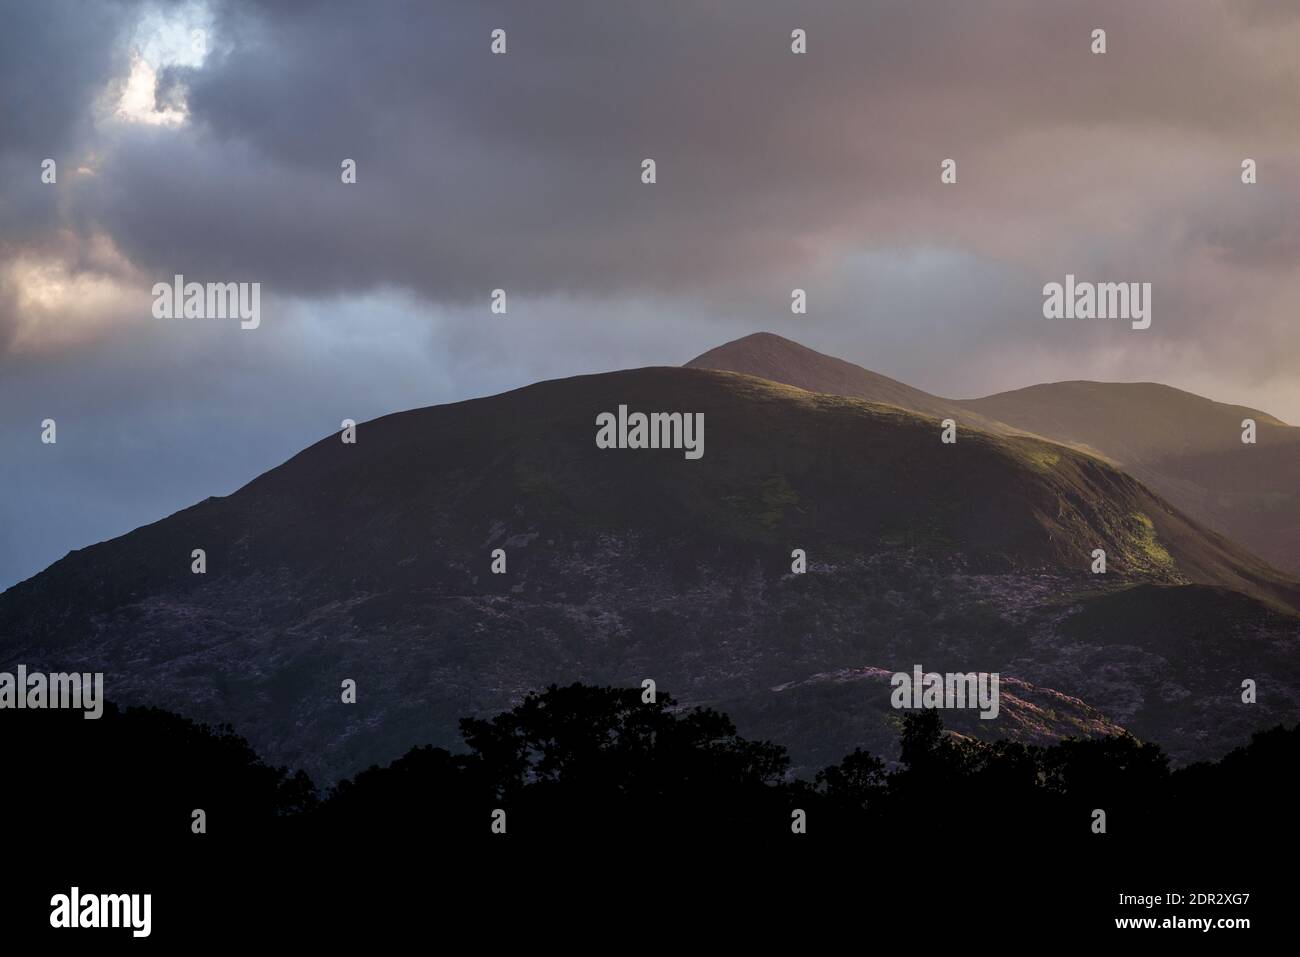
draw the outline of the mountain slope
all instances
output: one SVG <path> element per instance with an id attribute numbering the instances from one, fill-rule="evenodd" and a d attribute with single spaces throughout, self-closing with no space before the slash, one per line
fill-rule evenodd
<path id="1" fill-rule="evenodd" d="M 728 343 L 691 360 L 686 366 L 747 373 L 812 391 L 867 398 L 935 416 L 952 417 L 962 424 L 1004 434 L 1029 433 L 1091 452 L 1115 462 L 1197 520 L 1239 542 L 1278 567 L 1300 574 L 1300 431 L 1261 411 L 1216 402 L 1166 386 L 1149 383 L 1067 382 L 1039 385 L 974 400 L 954 400 L 937 397 L 769 333 L 759 333 Z M 1241 422 L 1248 417 L 1257 422 L 1257 445 L 1241 443 Z"/>
<path id="2" fill-rule="evenodd" d="M 936 415 L 946 415 L 958 408 L 955 404 L 835 357 L 822 354 L 779 336 L 767 333 L 756 333 L 728 343 L 707 352 L 686 363 L 684 367 L 736 372 L 790 385 L 809 391 L 850 396 Z"/>
<path id="3" fill-rule="evenodd" d="M 1102 712 L 1149 700 L 1130 729 L 1141 735 L 1144 719 L 1178 729 L 1167 742 L 1182 757 L 1213 754 L 1236 711 L 1229 700 L 1204 713 L 1185 704 L 1224 679 L 1196 662 L 1180 662 L 1175 685 L 1157 668 L 1116 691 L 1079 672 L 1075 650 L 1098 643 L 1087 635 L 1063 652 L 1065 625 L 1119 589 L 1164 586 L 1175 602 L 1206 587 L 1244 602 L 1243 629 L 1225 634 L 1225 648 L 1273 691 L 1248 717 L 1263 724 L 1288 708 L 1297 585 L 1182 515 L 1128 475 L 1092 457 L 1041 440 L 964 430 L 955 445 L 943 445 L 933 420 L 889 406 L 807 392 L 742 375 L 691 369 L 646 369 L 546 382 L 494 397 L 391 415 L 360 426 L 356 446 L 328 437 L 224 499 L 211 499 L 112 541 L 77 551 L 0 596 L 0 655 L 30 668 L 103 670 L 107 696 L 124 704 L 153 702 L 202 719 L 232 722 L 261 752 L 326 779 L 399 755 L 416 742 L 456 746 L 460 716 L 495 712 L 549 681 L 638 684 L 647 677 L 688 704 L 747 700 L 751 737 L 778 729 L 800 763 L 822 746 L 816 709 L 763 708 L 775 688 L 846 668 L 1002 671 L 1068 695 L 1090 680 L 1101 696 L 1084 699 Z M 624 404 L 635 410 L 704 413 L 704 458 L 689 461 L 680 450 L 597 449 L 596 416 Z M 1103 613 L 1148 662 L 1179 655 L 1177 635 L 1126 630 L 1122 611 Z M 1096 547 L 1109 553 L 1107 576 L 1087 572 Z M 807 550 L 808 574 L 791 575 L 791 550 Z M 190 573 L 194 548 L 207 550 L 207 575 Z M 342 680 L 357 681 L 357 703 L 340 703 Z M 507 574 L 490 574 L 494 548 L 507 553 Z"/>
<path id="4" fill-rule="evenodd" d="M 1151 383 L 1064 382 L 1037 386 L 959 403 L 983 416 L 1066 443 L 1098 450 L 1192 515 L 1248 547 L 1280 567 L 1300 571 L 1300 430 L 1258 410 L 1215 402 L 1187 392 Z M 1242 421 L 1253 418 L 1257 426 L 1256 445 L 1242 444 Z"/>
<path id="5" fill-rule="evenodd" d="M 735 372 L 793 386 L 808 391 L 859 398 L 937 417 L 957 417 L 986 431 L 1009 432 L 1004 425 L 981 414 L 973 415 L 959 403 L 932 395 L 843 360 L 814 351 L 790 340 L 768 333 L 756 333 L 715 348 L 685 363 L 684 367 Z"/>
<path id="6" fill-rule="evenodd" d="M 799 771 L 811 772 L 835 763 L 859 746 L 890 764 L 899 758 L 900 713 L 890 703 L 892 671 L 867 667 L 818 674 L 770 689 L 770 695 L 750 695 L 720 702 L 721 709 L 746 726 L 761 726 L 776 741 L 802 737 L 810 742 Z M 1008 676 L 1000 676 L 998 720 L 982 720 L 975 710 L 947 710 L 941 715 L 946 731 L 982 740 L 1006 739 L 1028 744 L 1051 744 L 1065 737 L 1088 738 L 1125 733 L 1125 729 L 1081 700 Z M 816 734 L 808 734 L 809 716 L 815 716 Z"/>

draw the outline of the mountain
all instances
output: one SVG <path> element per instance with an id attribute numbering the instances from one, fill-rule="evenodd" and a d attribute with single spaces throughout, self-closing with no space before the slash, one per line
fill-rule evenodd
<path id="1" fill-rule="evenodd" d="M 937 416 L 948 416 L 961 411 L 960 406 L 843 360 L 816 352 L 790 340 L 770 333 L 756 333 L 728 343 L 707 352 L 686 363 L 684 367 L 740 373 L 794 386 L 807 391 L 855 397 Z"/>
<path id="2" fill-rule="evenodd" d="M 721 701 L 719 707 L 743 725 L 763 728 L 775 740 L 807 740 L 800 772 L 834 765 L 858 746 L 892 764 L 898 757 L 900 714 L 890 703 L 892 671 L 866 666 L 817 674 L 770 689 L 771 693 Z M 946 732 L 980 740 L 1006 739 L 1026 744 L 1050 745 L 1066 737 L 1089 738 L 1122 734 L 1126 730 L 1080 699 L 1009 676 L 1000 676 L 998 719 L 981 719 L 977 710 L 949 710 L 941 713 Z M 815 716 L 816 734 L 809 735 L 810 716 Z"/>
<path id="3" fill-rule="evenodd" d="M 1116 463 L 1197 520 L 1244 545 L 1279 568 L 1300 574 L 1300 430 L 1256 409 L 1220 403 L 1166 386 L 1150 383 L 1065 382 L 1039 385 L 968 401 L 939 398 L 770 333 L 759 333 L 719 346 L 686 364 L 692 368 L 709 368 L 749 374 L 812 391 L 867 398 L 1003 434 L 1030 433 L 1099 455 Z M 1257 423 L 1257 444 L 1242 444 L 1242 421 L 1248 417 Z"/>
<path id="4" fill-rule="evenodd" d="M 756 333 L 715 348 L 687 362 L 683 367 L 734 372 L 793 386 L 806 391 L 860 398 L 871 402 L 889 405 L 939 418 L 953 418 L 986 431 L 1003 434 L 1019 432 L 994 419 L 971 411 L 958 402 L 938 397 L 840 359 L 817 352 L 792 341 L 770 333 Z"/>
<path id="5" fill-rule="evenodd" d="M 330 435 L 226 498 L 212 498 L 119 538 L 71 553 L 40 574 L 0 594 L 0 659 L 34 669 L 104 671 L 107 697 L 121 704 L 150 703 L 207 721 L 228 721 L 271 761 L 304 768 L 322 782 L 398 756 L 418 742 L 457 747 L 461 715 L 494 713 L 553 681 L 639 686 L 647 678 L 686 704 L 728 704 L 745 736 L 778 739 L 806 771 L 832 748 L 847 750 L 893 719 L 882 681 L 858 681 L 859 710 L 816 691 L 821 675 L 867 670 L 996 671 L 1042 691 L 1013 696 L 985 733 L 1064 735 L 1117 725 L 1158 739 L 1180 760 L 1221 754 L 1244 739 L 1241 730 L 1275 723 L 1296 710 L 1300 585 L 1194 521 L 1105 460 L 1036 438 L 963 429 L 956 444 L 943 444 L 933 417 L 853 398 L 809 392 L 749 376 L 698 369 L 650 368 L 545 382 L 497 396 L 391 415 L 360 425 L 354 446 Z M 624 405 L 634 410 L 703 413 L 704 455 L 690 460 L 681 449 L 598 449 L 597 416 Z M 1244 676 L 1259 682 L 1259 704 L 1241 705 L 1237 690 Z M 1089 573 L 1095 548 L 1108 552 L 1108 574 Z M 792 550 L 807 550 L 807 573 L 792 574 Z M 191 552 L 206 550 L 207 574 L 191 573 Z M 339 700 L 345 678 L 357 682 L 356 704 Z M 494 548 L 506 555 L 506 574 L 491 573 Z"/>
<path id="6" fill-rule="evenodd" d="M 981 416 L 1082 448 L 1091 448 L 1116 462 L 1192 516 L 1241 543 L 1280 568 L 1300 573 L 1300 430 L 1256 409 L 1220 403 L 1166 386 L 1150 383 L 1063 382 L 1036 386 L 961 403 Z M 1249 417 L 1256 422 L 1256 445 L 1242 443 L 1242 422 Z"/>

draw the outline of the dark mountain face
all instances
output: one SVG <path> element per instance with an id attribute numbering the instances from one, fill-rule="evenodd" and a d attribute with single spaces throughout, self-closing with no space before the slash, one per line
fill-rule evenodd
<path id="1" fill-rule="evenodd" d="M 743 734 L 786 743 L 802 768 L 873 738 L 894 719 L 885 681 L 857 681 L 827 698 L 817 677 L 848 670 L 998 671 L 1025 679 L 987 730 L 1032 740 L 1122 725 L 1140 736 L 1156 729 L 1175 758 L 1216 755 L 1240 741 L 1228 731 L 1274 723 L 1294 711 L 1297 584 L 1190 520 L 1131 477 L 1092 457 L 1042 440 L 962 429 L 955 445 L 943 444 L 934 419 L 841 396 L 817 395 L 740 375 L 692 369 L 646 369 L 548 382 L 490 398 L 391 415 L 360 426 L 355 446 L 328 437 L 225 499 L 212 499 L 121 538 L 80 550 L 0 596 L 0 655 L 32 669 L 105 671 L 106 696 L 120 703 L 155 703 L 203 720 L 231 722 L 262 754 L 326 780 L 401 754 L 415 743 L 457 746 L 457 718 L 499 711 L 550 681 L 638 685 L 647 677 L 686 704 L 727 704 Z M 679 449 L 601 449 L 595 444 L 598 414 L 631 410 L 704 413 L 704 456 L 692 461 Z M 1258 705 L 1239 703 L 1240 677 L 1260 682 Z M 1107 552 L 1108 574 L 1089 573 L 1095 547 Z M 807 550 L 807 574 L 791 573 L 792 549 Z M 357 704 L 340 703 L 343 679 L 357 681 Z M 191 574 L 191 551 L 206 550 L 207 574 Z M 506 574 L 491 574 L 493 548 L 506 552 Z M 1084 701 L 1051 705 L 1053 693 Z"/>
<path id="2" fill-rule="evenodd" d="M 1115 462 L 1193 518 L 1240 543 L 1279 568 L 1300 574 L 1300 430 L 1258 410 L 1215 402 L 1187 392 L 1151 383 L 1065 382 L 1039 385 L 968 401 L 938 398 L 847 362 L 814 351 L 776 335 L 760 333 L 718 347 L 687 363 L 688 367 L 717 369 L 748 374 L 814 391 L 884 402 L 1002 434 L 1026 432 L 1091 452 Z M 1256 420 L 1256 444 L 1241 442 L 1243 419 Z"/>
<path id="3" fill-rule="evenodd" d="M 776 740 L 802 740 L 803 772 L 833 765 L 858 746 L 892 765 L 898 757 L 902 711 L 891 708 L 891 670 L 869 667 L 819 673 L 805 679 L 775 686 L 766 695 L 751 694 L 721 702 L 721 707 L 739 723 L 764 728 Z M 1066 737 L 1090 738 L 1121 734 L 1125 729 L 1082 700 L 1005 675 L 1000 675 L 998 719 L 981 719 L 977 709 L 942 711 L 942 719 L 947 732 L 978 740 L 1008 739 L 1025 744 L 1052 744 Z"/>

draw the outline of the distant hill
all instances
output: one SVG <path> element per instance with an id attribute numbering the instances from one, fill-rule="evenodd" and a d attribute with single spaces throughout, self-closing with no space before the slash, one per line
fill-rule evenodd
<path id="1" fill-rule="evenodd" d="M 455 748 L 462 715 L 496 713 L 536 687 L 578 681 L 636 687 L 648 677 L 689 705 L 727 702 L 743 735 L 781 740 L 804 768 L 891 719 L 885 682 L 857 682 L 863 706 L 855 717 L 818 690 L 818 676 L 849 670 L 999 671 L 1042 689 L 1009 703 L 997 725 L 1008 735 L 1058 735 L 1121 725 L 1141 737 L 1153 728 L 1176 759 L 1218 755 L 1242 739 L 1241 726 L 1263 727 L 1295 713 L 1298 583 L 1197 524 L 1124 472 L 1092 456 L 1039 439 L 964 429 L 955 445 L 943 445 L 933 417 L 843 396 L 817 394 L 745 375 L 696 369 L 651 368 L 546 382 L 497 396 L 391 415 L 360 425 L 355 446 L 330 435 L 226 498 L 212 498 L 119 538 L 71 553 L 37 576 L 0 594 L 0 661 L 51 670 L 103 670 L 107 695 L 123 704 L 154 703 L 203 721 L 230 721 L 270 762 L 304 768 L 323 783 L 426 742 Z M 599 449 L 596 416 L 622 404 L 635 410 L 703 412 L 705 454 L 692 462 L 679 450 Z M 1246 708 L 1235 698 L 1240 675 L 1260 682 L 1260 704 Z M 1091 551 L 1108 553 L 1108 575 L 1090 575 Z M 340 682 L 357 681 L 357 704 L 340 703 Z M 207 551 L 207 575 L 190 573 L 194 548 Z M 791 574 L 791 551 L 807 552 L 808 573 Z M 1124 595 L 1150 588 L 1163 612 Z M 495 548 L 507 553 L 507 574 L 489 572 Z M 1202 646 L 1206 623 L 1214 623 L 1214 656 Z M 1053 693 L 1083 699 L 1076 705 L 1051 705 Z M 828 724 L 850 731 L 828 740 Z"/>
<path id="2" fill-rule="evenodd" d="M 945 400 L 770 333 L 757 333 L 713 349 L 686 364 L 693 368 L 711 368 L 754 375 L 808 390 L 870 399 L 1001 433 L 1028 432 L 1102 456 L 1120 465 L 1195 519 L 1237 541 L 1280 568 L 1300 574 L 1300 430 L 1258 410 L 1215 402 L 1197 395 L 1154 383 L 1065 382 L 1039 385 L 974 400 Z M 1257 445 L 1241 443 L 1241 422 L 1248 417 L 1257 422 Z"/>
<path id="3" fill-rule="evenodd" d="M 1192 516 L 1241 543 L 1281 568 L 1300 572 L 1300 430 L 1258 410 L 1220 403 L 1166 386 L 1148 383 L 1063 382 L 1036 386 L 960 403 L 982 416 L 1060 441 L 1096 450 L 1122 466 Z M 1257 445 L 1242 444 L 1242 420 L 1252 417 L 1257 425 Z"/>

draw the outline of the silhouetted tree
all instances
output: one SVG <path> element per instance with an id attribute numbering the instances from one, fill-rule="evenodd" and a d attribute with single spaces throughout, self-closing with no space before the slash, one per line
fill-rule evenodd
<path id="1" fill-rule="evenodd" d="M 492 718 L 463 720 L 464 754 L 426 746 L 340 782 L 321 800 L 306 775 L 267 766 L 230 727 L 207 727 L 159 710 L 106 706 L 102 719 L 86 722 L 80 712 L 33 710 L 0 713 L 0 747 L 7 763 L 6 820 L 17 827 L 15 843 L 48 841 L 52 833 L 126 847 L 203 854 L 220 847 L 277 844 L 304 837 L 330 847 L 443 845 L 462 841 L 503 843 L 490 829 L 494 809 L 506 812 L 506 836 L 602 844 L 618 837 L 759 841 L 787 839 L 795 808 L 807 814 L 807 841 L 855 836 L 916 847 L 956 848 L 972 838 L 1060 850 L 1109 866 L 1116 847 L 1144 852 L 1184 844 L 1248 847 L 1295 840 L 1297 829 L 1289 780 L 1300 754 L 1300 726 L 1261 732 L 1220 761 L 1173 770 L 1160 748 L 1125 735 L 1035 747 L 1007 741 L 983 742 L 945 731 L 936 711 L 907 712 L 902 717 L 899 760 L 894 768 L 859 748 L 809 782 L 790 779 L 787 752 L 776 744 L 744 739 L 727 716 L 705 708 L 682 708 L 666 693 L 647 705 L 638 690 L 570 685 L 528 695 L 519 705 Z M 206 811 L 207 835 L 193 835 L 191 812 Z M 1107 812 L 1104 838 L 1090 828 L 1095 809 Z"/>

